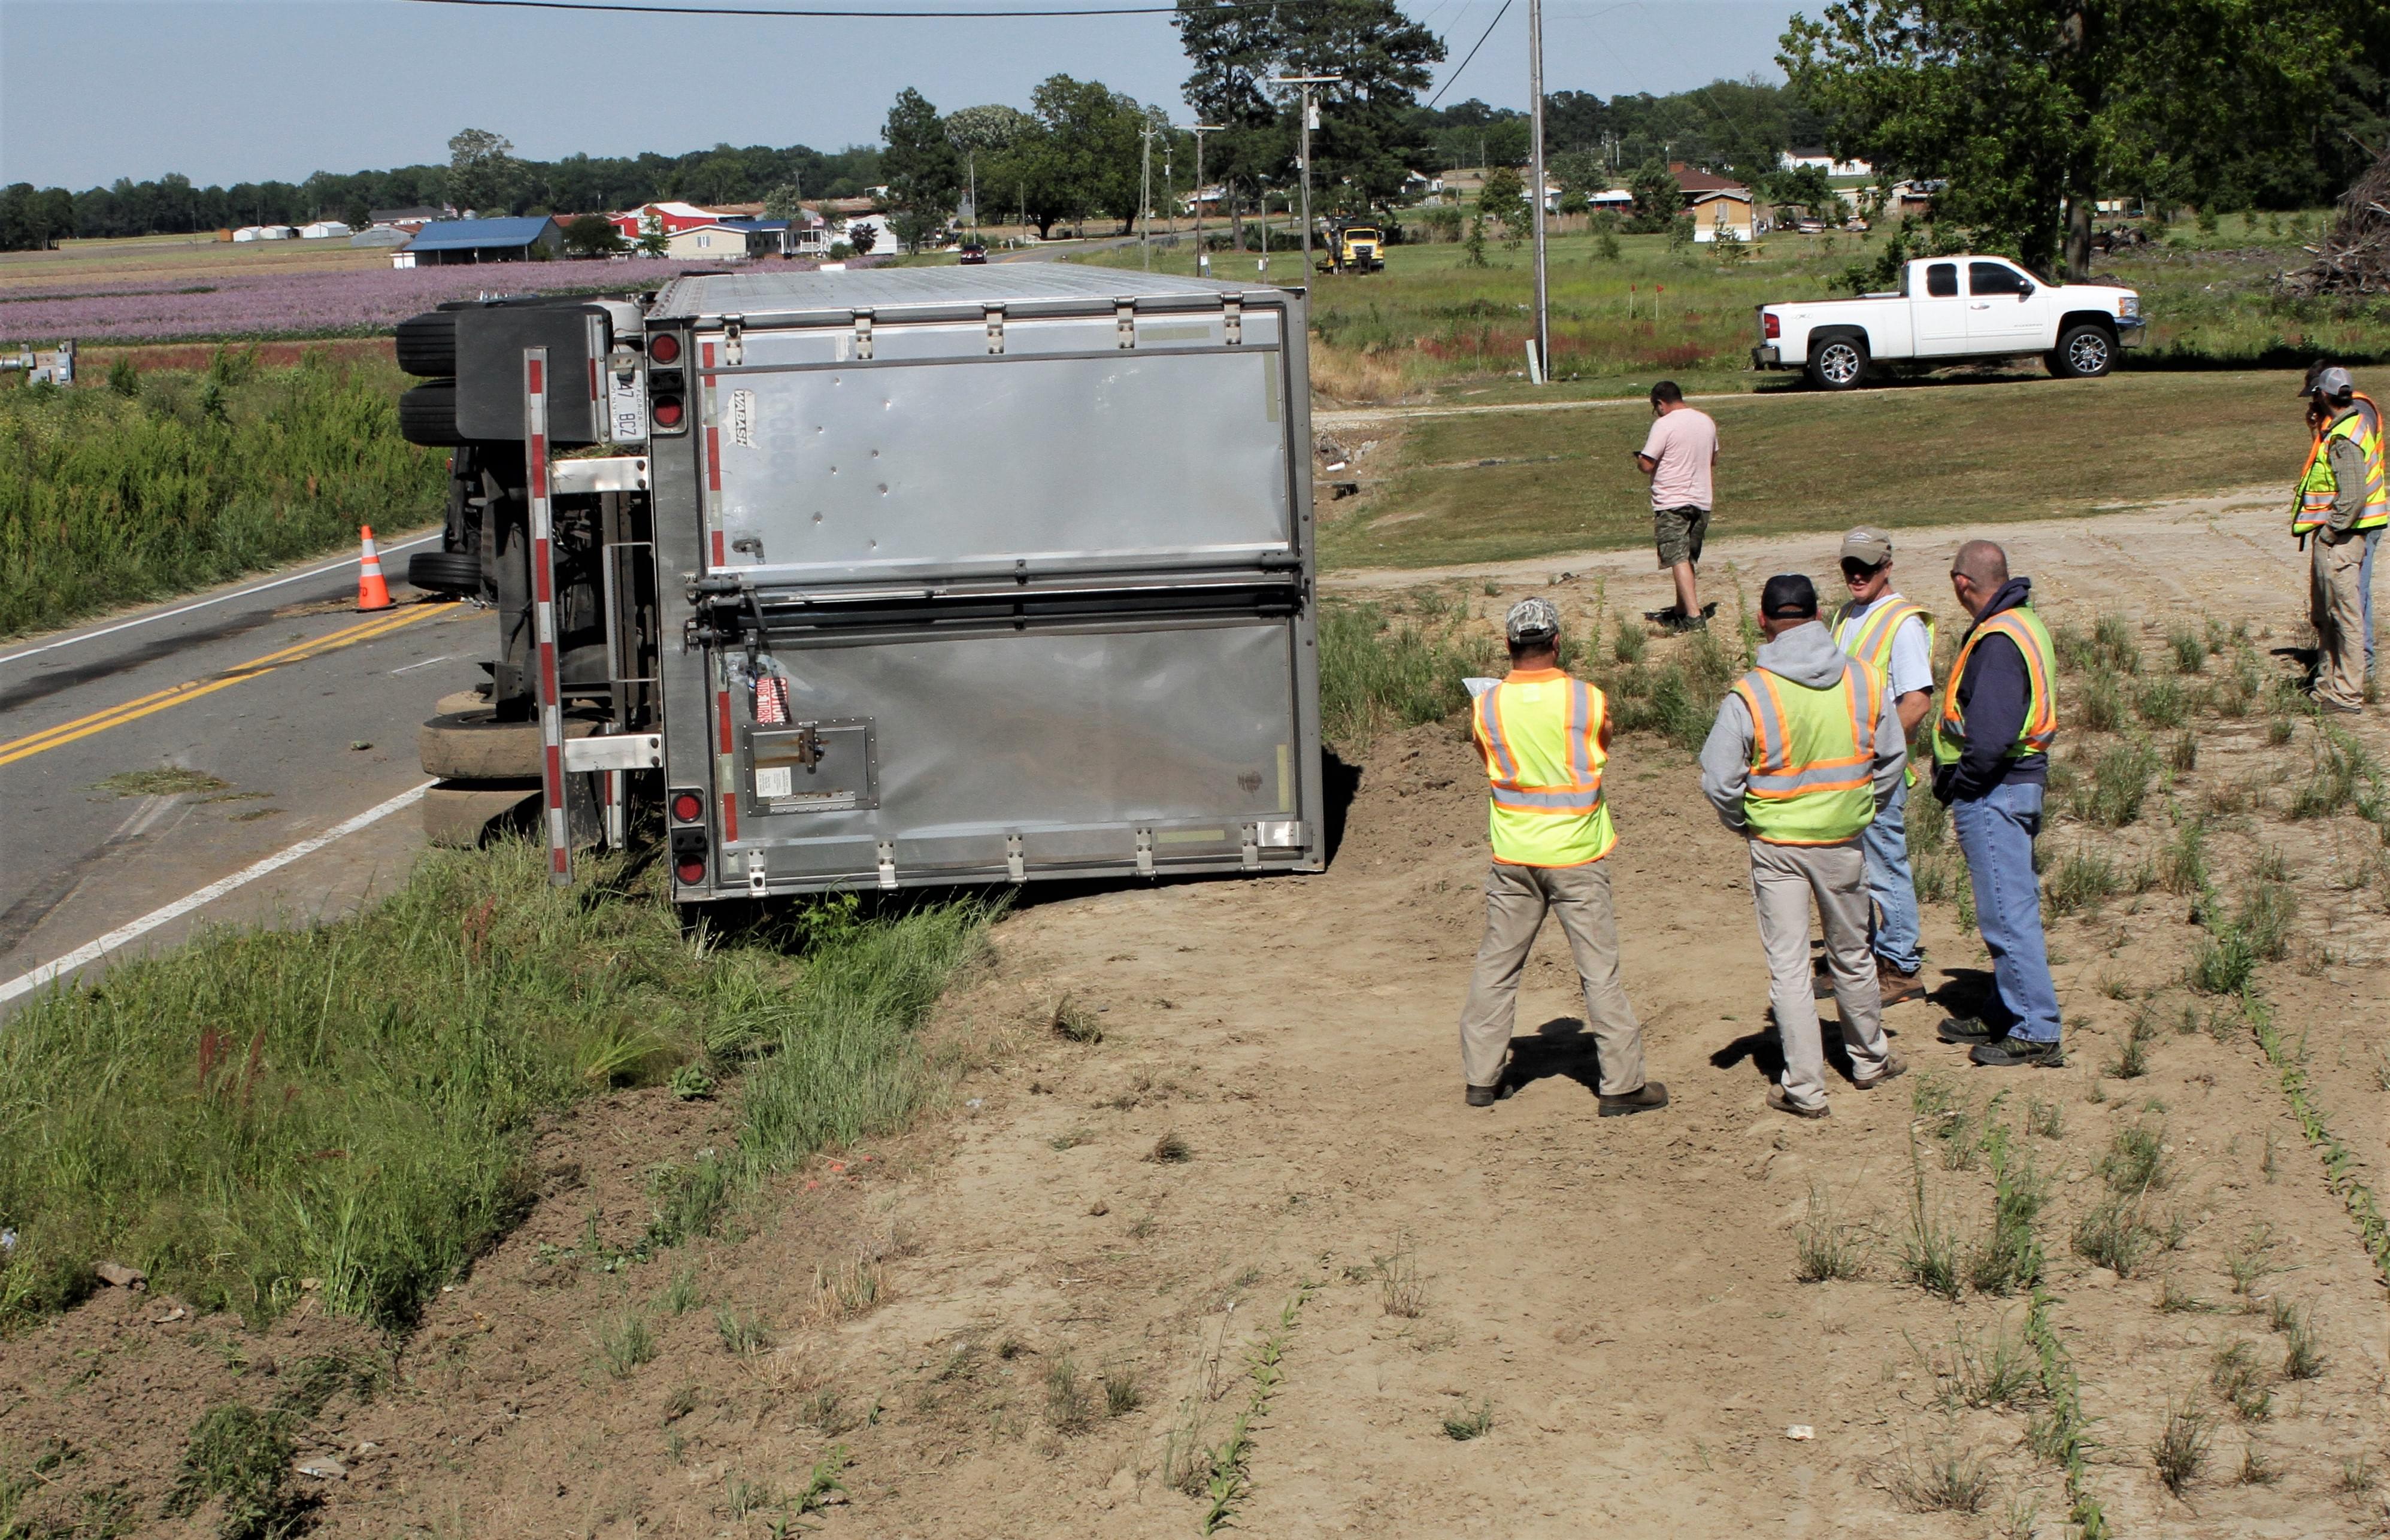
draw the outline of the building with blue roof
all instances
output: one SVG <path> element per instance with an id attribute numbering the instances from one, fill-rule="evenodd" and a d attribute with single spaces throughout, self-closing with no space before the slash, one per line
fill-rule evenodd
<path id="1" fill-rule="evenodd" d="M 559 254 L 562 239 L 561 228 L 555 219 L 546 215 L 477 219 L 442 220 L 425 225 L 405 248 L 417 266 L 531 260 Z"/>

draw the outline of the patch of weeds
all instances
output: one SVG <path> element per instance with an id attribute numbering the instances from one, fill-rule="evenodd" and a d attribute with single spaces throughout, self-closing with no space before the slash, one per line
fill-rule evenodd
<path id="1" fill-rule="evenodd" d="M 2285 712 L 2277 712 L 2268 716 L 2266 730 L 2266 741 L 2268 747 L 2280 748 L 2288 744 L 2294 733 L 2294 719 Z"/>
<path id="2" fill-rule="evenodd" d="M 1141 1407 L 1145 1400 L 1142 1379 L 1133 1368 L 1117 1366 L 1105 1370 L 1100 1377 L 1105 1417 L 1117 1418 L 1127 1415 Z"/>
<path id="3" fill-rule="evenodd" d="M 2153 1010 L 2145 1000 L 2128 1020 L 2127 1036 L 2116 1058 L 2110 1062 L 2105 1072 L 2109 1077 L 2123 1080 L 2141 1078 L 2148 1073 L 2150 1047 L 2159 1035 Z"/>
<path id="4" fill-rule="evenodd" d="M 2165 1128 L 2162 1122 L 2154 1125 L 2145 1121 L 2118 1128 L 2096 1169 L 2114 1193 L 2135 1195 L 2169 1187 L 2173 1175 L 2165 1147 Z"/>
<path id="5" fill-rule="evenodd" d="M 2243 1460 L 2235 1479 L 2239 1484 L 2270 1486 L 2280 1480 L 2280 1473 L 2269 1462 L 2259 1448 L 2253 1442 L 2244 1445 Z"/>
<path id="6" fill-rule="evenodd" d="M 2336 1489 L 2351 1496 L 2363 1497 L 2372 1493 L 2378 1484 L 2378 1477 L 2371 1454 L 2361 1454 L 2356 1457 L 2345 1458 L 2340 1462 Z"/>
<path id="7" fill-rule="evenodd" d="M 1101 1043 L 1104 1034 L 1095 1013 L 1065 994 L 1057 1003 L 1051 1015 L 1049 1026 L 1054 1034 L 1068 1041 L 1083 1044 Z"/>
<path id="8" fill-rule="evenodd" d="M 1049 1148 L 1059 1152 L 1068 1150 L 1088 1142 L 1092 1136 L 1089 1130 L 1083 1128 L 1075 1128 L 1047 1140 Z"/>
<path id="9" fill-rule="evenodd" d="M 2030 1157 L 2019 1157 L 2009 1149 L 2006 1125 L 1994 1124 L 1995 1136 L 1987 1142 L 1995 1180 L 1993 1210 L 1986 1230 L 1968 1257 L 1968 1280 L 1979 1291 L 2003 1296 L 2030 1289 L 2040 1282 L 2046 1261 L 2036 1226 L 2049 1192 Z"/>
<path id="10" fill-rule="evenodd" d="M 176 795 L 225 790 L 232 784 L 202 772 L 176 766 L 169 766 L 116 773 L 91 786 L 89 789 L 107 792 L 120 798 Z"/>
<path id="11" fill-rule="evenodd" d="M 1928 1205 L 1923 1163 L 1918 1160 L 1912 1141 L 1913 1187 L 1908 1226 L 1902 1242 L 1901 1276 L 1927 1291 L 1956 1302 L 1961 1291 L 1959 1228 Z"/>
<path id="12" fill-rule="evenodd" d="M 2169 627 L 2167 637 L 2168 648 L 2173 654 L 2177 669 L 2180 674 L 2194 674 L 2203 672 L 2209 651 L 2204 635 L 2185 624 Z"/>
<path id="13" fill-rule="evenodd" d="M 833 1324 L 867 1314 L 880 1303 L 886 1286 L 881 1266 L 869 1257 L 856 1256 L 836 1266 L 816 1265 L 810 1318 L 821 1324 Z"/>
<path id="14" fill-rule="evenodd" d="M 2163 1314 L 2204 1313 L 2211 1311 L 2214 1307 L 2206 1302 L 2185 1290 L 2177 1278 L 2170 1275 L 2163 1279 L 2156 1307 Z"/>
<path id="15" fill-rule="evenodd" d="M 649 1195 L 653 1207 L 650 1221 L 634 1255 L 636 1260 L 716 1232 L 737 1181 L 730 1165 L 709 1149 L 687 1166 L 666 1161 L 650 1172 L 648 1182 Z"/>
<path id="16" fill-rule="evenodd" d="M 2373 770 L 2369 756 L 2361 747 L 2339 734 L 2320 738 L 2315 746 L 2311 776 L 2294 794 L 2287 812 L 2294 820 L 2330 817 L 2350 808 L 2358 801 L 2360 789 Z"/>
<path id="17" fill-rule="evenodd" d="M 2277 1300 L 2274 1316 L 2274 1328 L 2283 1336 L 2285 1355 L 2282 1372 L 2285 1379 L 2294 1381 L 2310 1380 L 2321 1377 L 2326 1366 L 2315 1335 L 2309 1312 Z"/>
<path id="18" fill-rule="evenodd" d="M 2063 1472 L 2070 1508 L 2068 1519 L 2079 1531 L 2080 1540 L 2104 1540 L 2108 1533 L 2102 1508 L 2089 1490 L 2086 1419 L 2081 1405 L 2078 1380 L 2069 1357 L 2049 1321 L 2049 1298 L 2042 1289 L 2035 1289 L 2027 1315 L 2024 1335 L 2037 1352 L 2046 1408 L 2029 1422 L 2025 1443 L 2036 1455 L 2059 1466 Z"/>
<path id="19" fill-rule="evenodd" d="M 2176 677 L 2157 676 L 2146 681 L 2134 694 L 2135 712 L 2143 724 L 2153 729 L 2170 730 L 2181 727 L 2190 715 L 2191 706 L 2191 694 Z"/>
<path id="20" fill-rule="evenodd" d="M 1935 1449 L 1921 1457 L 1913 1451 L 1905 1451 L 1897 1466 L 1890 1472 L 1888 1485 L 1896 1501 L 1914 1513 L 1950 1512 L 1969 1514 L 1979 1512 L 1991 1495 L 1993 1476 L 1986 1463 L 1973 1452 L 1960 1447 L 1954 1434 L 1946 1434 Z"/>
<path id="21" fill-rule="evenodd" d="M 1979 1334 L 1971 1334 L 1961 1328 L 1952 1341 L 1947 1361 L 1930 1354 L 1921 1355 L 1937 1380 L 1936 1397 L 1947 1411 L 1960 1406 L 1979 1408 L 2024 1405 L 2041 1397 L 2037 1361 L 2028 1342 L 2003 1328 L 1986 1341 Z"/>
<path id="22" fill-rule="evenodd" d="M 2026 1123 L 2027 1134 L 2055 1140 L 2063 1136 L 2063 1109 L 2062 1104 L 2034 1097 L 2028 1098 Z"/>
<path id="23" fill-rule="evenodd" d="M 701 1302 L 696 1267 L 676 1268 L 658 1298 L 658 1306 L 675 1318 L 697 1307 Z"/>
<path id="24" fill-rule="evenodd" d="M 2112 611 L 2099 618 L 2094 627 L 2093 648 L 2101 663 L 2123 675 L 2137 675 L 2141 672 L 2142 658 L 2137 627 L 2127 615 Z"/>
<path id="25" fill-rule="evenodd" d="M 205 1412 L 192 1426 L 164 1509 L 169 1518 L 186 1515 L 212 1497 L 220 1501 L 220 1540 L 268 1540 L 293 1532 L 314 1501 L 288 1485 L 295 1447 L 285 1418 L 241 1405 L 225 1403 Z"/>
<path id="26" fill-rule="evenodd" d="M 2044 895 L 2052 915 L 2058 917 L 2096 911 L 2103 901 L 2124 891 L 2126 879 L 2113 860 L 2084 844 L 2062 858 L 2044 882 Z"/>
<path id="27" fill-rule="evenodd" d="M 2191 987 L 2204 994 L 2238 995 L 2248 987 L 2261 963 L 2278 960 L 2287 954 L 2291 930 L 2296 912 L 2296 898 L 2286 883 L 2260 880 L 2247 891 L 2236 913 L 2229 921 L 2208 917 L 2209 932 L 2195 951 L 2189 977 Z"/>
<path id="28" fill-rule="evenodd" d="M 1494 1427 L 1489 1401 L 1482 1401 L 1473 1411 L 1460 1412 L 1445 1415 L 1441 1424 L 1446 1436 L 1457 1442 L 1467 1442 L 1484 1436 Z"/>
<path id="29" fill-rule="evenodd" d="M 2208 1457 L 2213 1430 L 2212 1421 L 2203 1410 L 2186 1399 L 2170 1406 L 2165 1424 L 2152 1447 L 2152 1462 L 2161 1480 L 2173 1495 L 2178 1497 L 2203 1474 Z"/>
<path id="30" fill-rule="evenodd" d="M 2102 672 L 2094 674 L 2076 694 L 2075 709 L 2088 730 L 2097 733 L 2114 733 L 2123 725 L 2127 710 L 2125 693 L 2121 683 L 2114 674 Z"/>
<path id="31" fill-rule="evenodd" d="M 1154 1163 L 1183 1163 L 1193 1160 L 1193 1150 L 1188 1141 L 1173 1129 L 1162 1135 L 1149 1151 L 1145 1159 Z"/>
<path id="32" fill-rule="evenodd" d="M 1066 1353 L 1058 1356 L 1048 1367 L 1046 1377 L 1046 1418 L 1057 1432 L 1069 1436 L 1084 1432 L 1094 1422 L 1095 1403 L 1086 1381 L 1072 1355 Z"/>
<path id="33" fill-rule="evenodd" d="M 2244 1309 L 2255 1310 L 2255 1288 L 2266 1277 L 2277 1270 L 2273 1262 L 2274 1240 L 2270 1226 L 2260 1225 L 2248 1232 L 2240 1243 L 2226 1253 L 2225 1265 L 2232 1283 L 2232 1291 L 2245 1301 Z"/>
<path id="34" fill-rule="evenodd" d="M 2078 1221 L 2072 1238 L 2076 1254 L 2114 1272 L 2120 1280 L 2133 1277 L 2152 1253 L 2159 1238 L 2144 1218 L 2139 1198 L 2111 1195 L 2085 1213 Z"/>
<path id="35" fill-rule="evenodd" d="M 1866 1246 L 1855 1227 L 1841 1222 L 1834 1212 L 1831 1199 L 1821 1185 L 1812 1184 L 1807 1214 L 1795 1230 L 1797 1280 L 1805 1283 L 1859 1278 L 1863 1272 Z"/>
<path id="36" fill-rule="evenodd" d="M 1638 664 L 1644 660 L 1647 649 L 1647 637 L 1639 622 L 1623 613 L 1618 617 L 1613 649 L 1613 657 L 1619 664 L 1631 666 Z"/>
<path id="37" fill-rule="evenodd" d="M 1399 1238 L 1392 1253 L 1372 1260 L 1383 1314 L 1414 1320 L 1424 1314 L 1424 1285 L 1420 1272 L 1415 1242 L 1407 1233 Z"/>
<path id="38" fill-rule="evenodd" d="M 660 1349 L 645 1315 L 634 1308 L 602 1318 L 594 1334 L 599 1366 L 610 1379 L 626 1380 L 636 1367 L 655 1359 Z"/>
<path id="39" fill-rule="evenodd" d="M 2237 1341 L 2217 1351 L 2210 1372 L 2210 1386 L 2232 1406 L 2237 1416 L 2244 1422 L 2265 1421 L 2270 1415 L 2272 1395 L 2249 1341 Z"/>
<path id="40" fill-rule="evenodd" d="M 718 1337 L 725 1350 L 737 1357 L 749 1358 L 767 1350 L 771 1345 L 770 1332 L 753 1314 L 725 1307 L 716 1307 L 714 1317 Z"/>
<path id="41" fill-rule="evenodd" d="M 2069 811 L 2075 817 L 2101 828 L 2121 828 L 2137 821 L 2145 803 L 2151 781 L 2158 767 L 2158 755 L 2146 742 L 2114 744 L 2102 751 L 2093 765 L 2090 776 L 2069 794 Z"/>
<path id="42" fill-rule="evenodd" d="M 2167 762 L 2170 768 L 2178 775 L 2188 774 L 2196 770 L 2200 755 L 2200 741 L 2197 728 L 2186 728 L 2170 742 L 2167 751 Z"/>

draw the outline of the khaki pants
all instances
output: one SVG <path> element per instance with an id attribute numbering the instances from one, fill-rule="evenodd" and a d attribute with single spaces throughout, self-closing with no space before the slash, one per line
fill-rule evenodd
<path id="1" fill-rule="evenodd" d="M 1599 1057 L 1600 1095 L 1632 1094 L 1646 1084 L 1640 1027 L 1622 985 L 1610 878 L 1604 862 L 1577 866 L 1547 868 L 1493 863 L 1484 882 L 1487 921 L 1459 1028 L 1465 1077 L 1471 1087 L 1498 1084 L 1513 1028 L 1519 981 L 1547 910 L 1555 912 L 1573 952 Z"/>
<path id="2" fill-rule="evenodd" d="M 1825 1097 L 1824 1059 L 1808 958 L 1809 926 L 1813 903 L 1823 928 L 1827 958 L 1854 1075 L 1862 1082 L 1882 1074 L 1889 1049 L 1881 1026 L 1881 1005 L 1875 962 L 1868 945 L 1870 905 L 1863 848 L 1857 841 L 1824 846 L 1780 845 L 1755 839 L 1749 841 L 1754 899 L 1761 939 L 1770 969 L 1770 995 L 1785 1059 L 1781 1086 L 1788 1099 L 1804 1108 L 1821 1106 Z"/>
<path id="3" fill-rule="evenodd" d="M 2332 542 L 2323 531 L 2310 537 L 2311 554 L 2310 613 L 2319 647 L 2314 693 L 2319 701 L 2350 708 L 2362 707 L 2365 636 L 2359 573 L 2364 553 L 2364 538 L 2355 533 Z"/>

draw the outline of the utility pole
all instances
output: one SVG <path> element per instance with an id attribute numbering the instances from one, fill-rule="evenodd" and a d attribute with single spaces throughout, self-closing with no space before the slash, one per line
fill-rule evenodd
<path id="1" fill-rule="evenodd" d="M 1344 77 L 1328 76 L 1275 77 L 1273 83 L 1302 85 L 1302 115 L 1299 160 L 1302 176 L 1301 208 L 1303 264 L 1303 282 L 1307 287 L 1312 273 L 1311 159 L 1309 151 L 1310 136 L 1316 114 L 1312 87 L 1318 84 L 1341 83 Z"/>
<path id="2" fill-rule="evenodd" d="M 1144 122 L 1141 130 L 1140 231 L 1141 258 L 1144 270 L 1150 272 L 1150 153 L 1152 125 L 1150 118 Z"/>
<path id="3" fill-rule="evenodd" d="M 1546 157 L 1542 16 L 1542 0 L 1529 0 L 1528 16 L 1529 62 L 1531 102 L 1531 167 L 1532 228 L 1534 246 L 1534 291 L 1537 370 L 1546 383 L 1551 379 L 1550 340 L 1547 257 Z"/>
<path id="4" fill-rule="evenodd" d="M 1219 131 L 1223 125 L 1209 125 L 1199 122 L 1189 127 L 1195 138 L 1194 231 L 1196 252 L 1196 271 L 1198 276 L 1208 276 L 1209 263 L 1202 232 L 1202 208 L 1205 187 L 1202 169 L 1203 134 Z"/>

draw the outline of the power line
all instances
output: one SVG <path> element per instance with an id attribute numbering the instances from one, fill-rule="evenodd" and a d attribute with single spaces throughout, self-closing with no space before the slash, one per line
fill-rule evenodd
<path id="1" fill-rule="evenodd" d="M 1446 80 L 1426 106 L 1432 110 L 1465 71 L 1510 7 L 1512 0 L 1504 0 L 1501 7 L 1460 64 Z"/>

